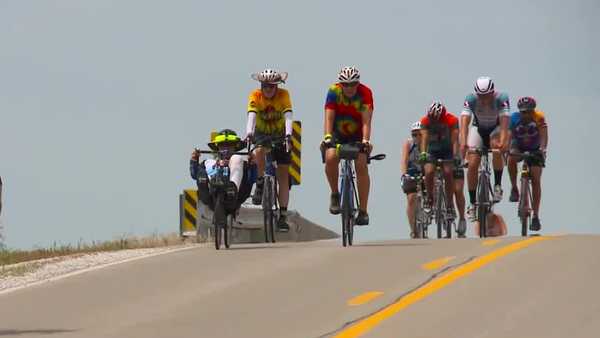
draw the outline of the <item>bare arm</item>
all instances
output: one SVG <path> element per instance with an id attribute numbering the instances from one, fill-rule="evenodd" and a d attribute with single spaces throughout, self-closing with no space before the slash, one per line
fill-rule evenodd
<path id="1" fill-rule="evenodd" d="M 371 125 L 372 119 L 373 109 L 368 109 L 367 111 L 362 113 L 362 122 L 363 120 L 362 127 L 363 141 L 370 141 L 371 133 Z"/>
<path id="2" fill-rule="evenodd" d="M 424 129 L 422 129 L 420 130 L 421 138 L 421 142 L 419 146 L 420 151 L 421 153 L 426 152 L 427 152 L 427 149 L 429 141 L 429 134 L 428 130 Z"/>
<path id="3" fill-rule="evenodd" d="M 325 109 L 324 129 L 324 134 L 326 135 L 331 133 L 332 135 L 335 116 L 335 111 L 331 109 Z"/>
<path id="4" fill-rule="evenodd" d="M 451 140 L 453 155 L 453 157 L 456 157 L 459 153 L 459 144 L 458 140 L 459 136 L 459 130 L 458 128 L 454 128 L 451 132 Z"/>
<path id="5" fill-rule="evenodd" d="M 409 154 L 410 150 L 410 146 L 408 141 L 405 141 L 405 142 L 402 148 L 401 160 L 400 169 L 402 174 L 406 174 L 408 170 Z"/>
<path id="6" fill-rule="evenodd" d="M 469 115 L 461 115 L 461 119 L 460 140 L 460 144 L 463 145 L 467 145 L 467 143 L 468 131 L 471 120 L 471 116 Z"/>
<path id="7" fill-rule="evenodd" d="M 548 133 L 548 128 L 546 122 L 540 129 L 540 147 L 544 150 L 546 150 L 548 145 L 549 138 Z"/>
<path id="8" fill-rule="evenodd" d="M 501 147 L 505 147 L 508 143 L 508 134 L 509 116 L 501 116 L 500 119 L 500 141 Z"/>

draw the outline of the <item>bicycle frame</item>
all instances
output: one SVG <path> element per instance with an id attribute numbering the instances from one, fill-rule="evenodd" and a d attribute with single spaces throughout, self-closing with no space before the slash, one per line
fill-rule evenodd
<path id="1" fill-rule="evenodd" d="M 215 243 L 215 248 L 219 250 L 222 242 L 227 249 L 231 246 L 232 229 L 236 216 L 236 212 L 227 212 L 224 203 L 226 191 L 226 187 L 230 179 L 228 162 L 232 155 L 248 155 L 248 152 L 219 151 L 209 150 L 197 150 L 200 153 L 216 155 L 216 163 L 217 169 L 216 173 L 210 180 L 210 192 L 215 201 L 212 223 L 213 223 L 213 235 Z"/>
<path id="2" fill-rule="evenodd" d="M 437 226 L 437 238 L 441 238 L 443 229 L 446 231 L 446 238 L 451 238 L 452 232 L 452 224 L 454 215 L 449 215 L 447 211 L 446 187 L 445 186 L 446 183 L 443 168 L 445 163 L 454 163 L 454 160 L 437 160 L 435 164 L 434 193 L 436 203 L 434 213 Z"/>
<path id="3" fill-rule="evenodd" d="M 415 204 L 416 209 L 415 214 L 415 238 L 427 238 L 427 230 L 432 220 L 430 216 L 424 212 L 425 203 L 426 199 L 423 179 L 423 175 L 419 175 L 413 179 L 415 179 L 417 184 L 417 193 L 416 198 L 417 200 Z"/>
<path id="4" fill-rule="evenodd" d="M 353 160 L 349 159 L 343 159 L 342 161 L 340 185 L 341 203 L 342 227 L 343 246 L 352 245 L 353 243 L 353 231 L 355 215 L 359 207 L 357 192 L 355 184 L 355 175 L 353 165 Z"/>
<path id="5" fill-rule="evenodd" d="M 276 166 L 273 162 L 271 152 L 267 152 L 266 157 L 265 170 L 263 188 L 262 205 L 264 221 L 265 242 L 275 243 L 275 237 L 274 224 L 277 210 L 279 209 L 278 204 L 278 188 L 276 176 Z"/>
<path id="6" fill-rule="evenodd" d="M 477 196 L 477 200 L 475 204 L 479 226 L 479 233 L 480 237 L 487 237 L 487 216 L 491 213 L 493 205 L 493 198 L 491 195 L 493 191 L 491 184 L 491 174 L 489 156 L 491 150 L 483 148 L 475 151 L 480 155 L 480 164 L 478 172 Z"/>

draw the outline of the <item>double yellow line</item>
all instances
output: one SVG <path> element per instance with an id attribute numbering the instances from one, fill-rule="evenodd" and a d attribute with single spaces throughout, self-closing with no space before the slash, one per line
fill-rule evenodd
<path id="1" fill-rule="evenodd" d="M 352 338 L 359 337 L 372 329 L 383 321 L 389 318 L 414 303 L 434 293 L 457 280 L 464 277 L 496 260 L 513 252 L 520 250 L 533 244 L 553 238 L 554 237 L 533 237 L 528 239 L 516 242 L 498 249 L 458 267 L 450 272 L 435 279 L 403 297 L 396 302 L 363 319 L 344 329 L 334 336 L 336 338 Z"/>

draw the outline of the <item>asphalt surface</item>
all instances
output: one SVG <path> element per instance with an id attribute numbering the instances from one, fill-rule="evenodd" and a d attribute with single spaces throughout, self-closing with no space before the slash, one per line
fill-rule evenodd
<path id="1" fill-rule="evenodd" d="M 0 337 L 218 337 L 352 337 L 353 326 L 361 320 L 370 325 L 363 337 L 597 337 L 600 331 L 600 236 L 568 235 L 532 242 L 511 251 L 503 249 L 524 238 L 504 238 L 496 242 L 485 242 L 478 239 L 397 241 L 358 244 L 351 248 L 342 248 L 339 240 L 268 245 L 238 245 L 229 250 L 218 252 L 208 246 L 149 258 L 113 266 L 9 293 L 0 295 Z M 379 292 L 369 301 L 354 298 L 368 292 Z M 416 300 L 401 309 L 392 311 L 393 306 L 411 299 Z M 433 285 L 441 287 L 430 295 L 421 290 Z M 441 264 L 431 264 L 427 270 L 423 264 L 440 260 Z M 461 272 L 467 268 L 473 268 L 469 273 Z"/>

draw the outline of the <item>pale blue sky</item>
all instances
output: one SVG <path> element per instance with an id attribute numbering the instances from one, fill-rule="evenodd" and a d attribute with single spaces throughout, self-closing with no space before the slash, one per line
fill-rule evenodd
<path id="1" fill-rule="evenodd" d="M 342 65 L 354 64 L 361 68 L 363 81 L 373 89 L 375 102 L 373 141 L 377 151 L 388 152 L 388 159 L 372 166 L 371 226 L 357 232 L 360 240 L 406 237 L 405 200 L 399 188 L 399 148 L 411 125 L 434 97 L 444 100 L 452 111 L 458 112 L 477 75 L 492 75 L 498 89 L 509 92 L 513 106 L 520 95 L 535 95 L 550 124 L 549 166 L 544 174 L 544 197 L 541 215 L 545 232 L 597 232 L 595 213 L 598 182 L 596 151 L 600 100 L 598 27 L 596 21 L 600 11 L 599 1 L 368 1 L 99 1 L 6 1 L 0 1 L 0 172 L 5 184 L 3 219 L 8 247 L 19 247 L 107 239 L 120 235 L 176 231 L 178 226 L 177 193 L 193 184 L 188 175 L 188 157 L 192 146 L 204 144 L 211 129 L 228 127 L 243 130 L 247 95 L 256 85 L 248 75 L 267 66 L 288 71 L 295 116 L 304 123 L 303 186 L 293 190 L 291 205 L 308 217 L 338 230 L 339 219 L 327 214 L 328 192 L 317 147 L 322 135 L 322 108 L 327 88 Z M 506 202 L 498 209 L 509 222 L 510 233 L 518 233 L 515 206 Z M 508 191 L 508 174 L 503 178 Z"/>

